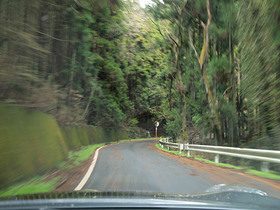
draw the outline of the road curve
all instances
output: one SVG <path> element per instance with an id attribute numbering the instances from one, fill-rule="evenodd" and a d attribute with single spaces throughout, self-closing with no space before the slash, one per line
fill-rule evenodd
<path id="1" fill-rule="evenodd" d="M 138 141 L 122 143 L 109 146 L 101 150 L 93 172 L 91 176 L 83 188 L 83 190 L 114 191 L 162 192 L 163 193 L 194 193 L 203 192 L 208 188 L 216 184 L 205 175 L 199 173 L 196 169 L 170 158 L 151 149 L 151 146 L 156 142 L 149 140 L 147 141 Z"/>
<path id="2" fill-rule="evenodd" d="M 126 191 L 149 192 L 172 193 L 199 193 L 204 192 L 210 187 L 216 184 L 235 184 L 244 185 L 262 190 L 266 192 L 271 196 L 280 198 L 280 187 L 279 182 L 274 182 L 270 183 L 265 180 L 235 171 L 200 162 L 186 158 L 173 158 L 178 156 L 168 154 L 164 152 L 159 152 L 154 148 L 155 140 L 148 140 L 144 141 L 136 141 L 110 145 L 100 150 L 98 158 L 93 172 L 81 190 L 114 191 Z"/>

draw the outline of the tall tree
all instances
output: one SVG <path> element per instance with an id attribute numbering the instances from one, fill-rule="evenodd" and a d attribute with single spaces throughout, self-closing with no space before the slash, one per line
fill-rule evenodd
<path id="1" fill-rule="evenodd" d="M 222 139 L 221 126 L 219 120 L 219 118 L 216 106 L 214 100 L 212 92 L 210 88 L 210 87 L 207 75 L 207 70 L 206 72 L 208 58 L 209 42 L 209 29 L 211 21 L 212 16 L 211 16 L 209 0 L 206 1 L 207 7 L 207 12 L 208 18 L 206 26 L 202 20 L 201 24 L 203 28 L 203 45 L 201 50 L 200 57 L 198 54 L 192 42 L 191 34 L 190 37 L 190 44 L 194 51 L 198 62 L 200 70 L 201 68 L 204 83 L 206 92 L 207 94 L 209 106 L 211 110 L 213 120 L 217 137 L 219 143 L 220 141 L 221 143 Z"/>

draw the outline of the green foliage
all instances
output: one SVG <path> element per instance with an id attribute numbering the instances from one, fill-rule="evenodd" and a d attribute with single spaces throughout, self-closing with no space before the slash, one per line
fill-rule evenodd
<path id="1" fill-rule="evenodd" d="M 136 125 L 140 122 L 135 118 L 132 119 L 131 118 L 129 124 L 130 122 L 130 124 L 135 126 Z"/>
<path id="2" fill-rule="evenodd" d="M 252 2 L 232 1 L 215 1 L 210 3 L 210 9 L 212 18 L 210 26 L 210 36 L 207 71 L 208 79 L 215 104 L 218 112 L 222 136 L 219 144 L 228 145 L 241 145 L 259 137 L 263 143 L 258 146 L 266 144 L 264 138 L 268 137 L 272 143 L 267 145 L 279 145 L 275 142 L 279 121 L 279 72 L 279 33 L 277 29 L 279 25 L 279 13 L 277 1 L 256 1 Z M 188 122 L 188 134 L 195 131 L 206 138 L 212 134 L 218 134 L 212 119 L 209 107 L 208 94 L 209 90 L 205 91 L 201 72 L 197 71 L 197 60 L 190 44 L 191 39 L 199 55 L 203 44 L 203 32 L 200 22 L 207 23 L 206 1 L 190 1 L 185 5 L 180 1 L 167 1 L 163 4 L 159 1 L 155 1 L 155 6 L 149 6 L 147 11 L 153 16 L 155 25 L 162 36 L 166 38 L 166 43 L 170 43 L 164 48 L 169 49 L 171 53 L 167 58 L 172 64 L 176 62 L 174 50 L 178 44 L 178 40 L 182 40 L 182 46 L 179 51 L 178 62 L 186 92 L 187 116 L 182 116 L 182 106 L 185 102 L 179 99 L 176 93 L 181 88 L 176 80 L 178 75 L 174 74 L 174 67 L 169 69 L 171 80 L 166 80 L 166 95 L 169 100 L 162 103 L 163 116 L 167 121 L 167 133 L 175 138 L 181 135 L 175 131 L 182 130 L 181 122 L 186 118 Z M 178 36 L 180 29 L 185 36 Z M 177 45 L 170 44 L 177 41 Z M 182 21 L 177 17 L 182 16 Z M 182 13 L 178 14 L 180 9 Z"/>
<path id="3" fill-rule="evenodd" d="M 0 166 L 1 170 L 0 181 L 0 188 L 4 187 L 19 180 L 32 176 L 35 174 L 44 172 L 52 168 L 61 161 L 67 157 L 68 149 L 59 127 L 54 118 L 46 114 L 39 112 L 32 112 L 22 108 L 6 106 L 1 104 L 0 107 L 0 141 L 1 145 L 0 150 Z"/>
<path id="4" fill-rule="evenodd" d="M 217 163 L 213 161 L 210 160 L 197 157 L 193 158 L 202 162 L 203 162 L 215 165 L 222 167 L 236 169 L 244 169 L 243 167 L 231 165 L 232 164 L 221 163 Z"/>
<path id="5" fill-rule="evenodd" d="M 253 2 L 244 2 L 241 6 L 238 19 L 239 27 L 239 32 L 238 36 L 240 40 L 240 46 L 242 54 L 241 60 L 243 77 L 243 86 L 244 94 L 248 100 L 248 106 L 251 133 L 256 136 L 263 135 L 267 135 L 271 137 L 273 134 L 273 129 L 279 125 L 279 100 L 276 99 L 280 97 L 279 80 L 279 43 L 278 39 L 279 35 L 279 31 L 274 30 L 280 26 L 276 19 L 280 16 L 279 10 L 276 9 L 277 1 L 255 1 Z"/>
<path id="6" fill-rule="evenodd" d="M 49 192 L 53 190 L 56 183 L 59 179 L 59 177 L 54 178 L 50 180 L 47 183 L 44 179 L 46 178 L 43 176 L 37 176 L 28 181 L 21 182 L 17 184 L 10 186 L 8 189 L 0 191 L 0 197 L 13 196 L 18 195 L 29 194 L 38 193 Z"/>
<path id="7" fill-rule="evenodd" d="M 64 127 L 60 130 L 62 131 L 62 135 L 65 137 L 63 138 L 68 140 L 66 141 L 68 148 L 71 150 L 75 148 L 77 148 L 81 146 L 81 142 L 78 140 L 80 139 L 75 128 L 74 129 L 70 127 Z"/>
<path id="8" fill-rule="evenodd" d="M 270 131 L 271 132 L 271 136 L 265 135 L 261 137 L 256 137 L 251 140 L 248 144 L 248 147 L 253 148 L 271 149 L 278 150 L 279 147 L 280 149 L 280 141 L 279 143 L 280 135 L 280 128 L 278 127 L 277 127 Z"/>
<path id="9" fill-rule="evenodd" d="M 165 127 L 167 135 L 175 139 L 181 134 L 181 130 L 177 128 L 179 128 L 181 127 L 182 121 L 181 116 L 178 109 L 174 108 L 169 112 L 172 117 L 171 116 L 167 122 Z"/>
<path id="10" fill-rule="evenodd" d="M 95 149 L 104 145 L 106 144 L 104 143 L 100 143 L 102 144 L 96 144 L 88 146 L 81 147 L 79 151 L 74 152 L 70 151 L 68 155 L 67 161 L 66 161 L 59 163 L 58 168 L 61 169 L 70 169 L 78 165 L 83 161 L 88 159 L 93 153 Z"/>
<path id="11" fill-rule="evenodd" d="M 158 144 L 156 144 L 155 147 L 163 151 L 177 155 L 182 156 L 187 156 L 188 158 L 187 154 L 183 153 L 181 153 L 178 151 L 174 151 L 163 148 Z"/>
<path id="12" fill-rule="evenodd" d="M 255 170 L 249 169 L 251 170 L 247 170 L 246 173 L 262 177 L 270 179 L 279 180 L 280 180 L 280 175 L 272 172 L 263 172 Z"/>

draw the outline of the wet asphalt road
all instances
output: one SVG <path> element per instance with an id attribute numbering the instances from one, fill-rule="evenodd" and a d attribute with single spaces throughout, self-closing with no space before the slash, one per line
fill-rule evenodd
<path id="1" fill-rule="evenodd" d="M 200 173 L 198 174 L 196 169 L 168 157 L 153 150 L 151 146 L 156 142 L 150 140 L 148 141 L 141 141 L 122 143 L 109 146 L 101 150 L 93 172 L 89 179 L 83 188 L 83 190 L 114 191 L 126 191 L 149 192 L 174 193 L 196 193 L 203 192 L 208 188 L 216 184 L 205 175 Z"/>

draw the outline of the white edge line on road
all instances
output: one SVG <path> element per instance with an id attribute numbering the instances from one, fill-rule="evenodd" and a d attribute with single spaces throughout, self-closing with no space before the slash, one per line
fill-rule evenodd
<path id="1" fill-rule="evenodd" d="M 96 150 L 91 164 L 90 167 L 89 167 L 87 172 L 79 184 L 74 190 L 77 191 L 81 190 L 88 180 L 93 171 L 94 168 L 96 164 L 99 152 L 99 150 L 103 148 L 104 147 L 106 146 L 103 146 L 101 147 Z"/>

